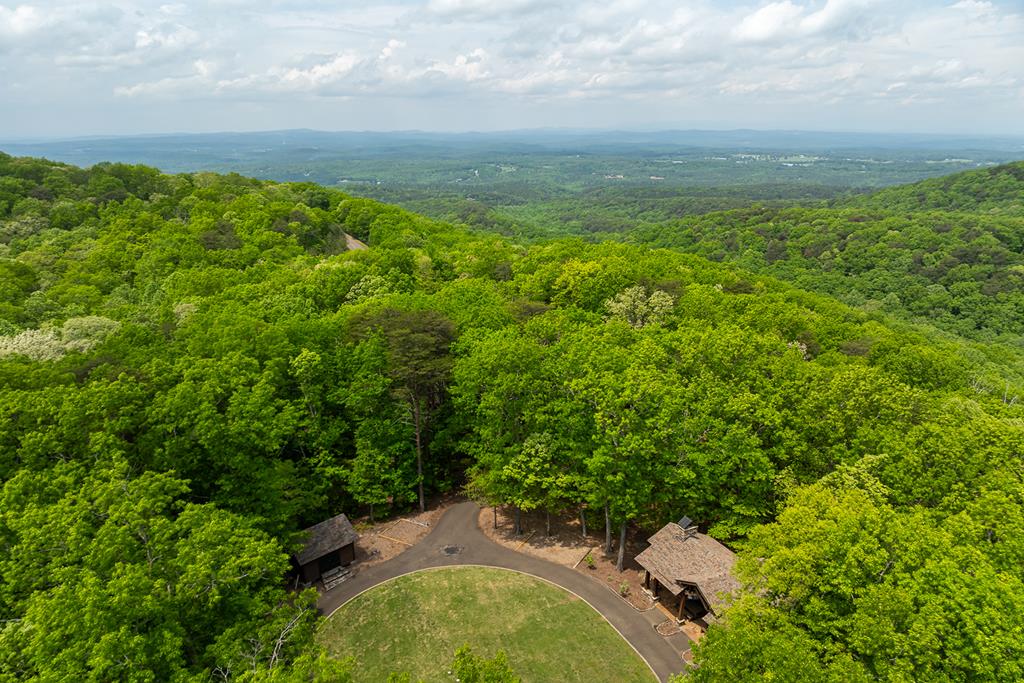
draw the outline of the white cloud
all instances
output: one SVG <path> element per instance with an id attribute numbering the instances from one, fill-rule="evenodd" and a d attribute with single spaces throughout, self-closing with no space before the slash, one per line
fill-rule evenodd
<path id="1" fill-rule="evenodd" d="M 165 27 L 156 27 L 137 30 L 135 37 L 135 47 L 139 49 L 152 48 L 162 48 L 179 49 L 194 45 L 198 42 L 199 34 L 194 30 L 185 26 L 178 25 Z"/>
<path id="2" fill-rule="evenodd" d="M 744 17 L 733 33 L 736 39 L 743 42 L 758 42 L 787 37 L 796 38 L 796 29 L 804 12 L 803 8 L 787 0 L 780 2 L 773 2 Z"/>
<path id="3" fill-rule="evenodd" d="M 191 73 L 185 75 L 168 77 L 149 82 L 144 82 L 129 86 L 119 86 L 115 88 L 114 94 L 120 97 L 142 97 L 149 96 L 159 98 L 165 98 L 186 95 L 192 95 L 205 90 L 209 90 L 214 85 L 212 78 L 217 66 L 204 60 L 195 60 L 191 66 Z"/>
<path id="4" fill-rule="evenodd" d="M 436 61 L 431 64 L 429 71 L 439 72 L 450 78 L 465 81 L 476 81 L 485 78 L 488 74 L 486 68 L 487 52 L 481 48 L 476 48 L 468 54 L 457 55 L 450 63 Z"/>
<path id="5" fill-rule="evenodd" d="M 482 20 L 508 16 L 514 16 L 552 6 L 552 0 L 429 0 L 426 5 L 426 11 L 434 15 L 451 19 L 468 20 Z"/>
<path id="6" fill-rule="evenodd" d="M 953 9 L 963 10 L 975 14 L 988 14 L 996 11 L 995 6 L 990 2 L 978 0 L 960 0 L 952 5 Z"/>
<path id="7" fill-rule="evenodd" d="M 872 6 L 877 4 L 877 0 L 827 0 L 818 10 L 809 4 L 796 4 L 788 0 L 772 2 L 745 16 L 733 32 L 733 37 L 740 42 L 756 43 L 771 41 L 797 41 L 825 34 L 840 33 L 855 35 L 870 27 L 866 26 Z"/>
<path id="8" fill-rule="evenodd" d="M 275 127 L 310 126 L 333 119 L 336 106 L 364 112 L 360 125 L 374 128 L 385 115 L 400 127 L 445 126 L 447 119 L 419 120 L 419 113 L 445 101 L 448 110 L 508 112 L 497 126 L 519 127 L 523 111 L 546 125 L 576 125 L 575 120 L 547 119 L 562 107 L 586 99 L 588 117 L 643 124 L 653 111 L 694 113 L 757 127 L 759 111 L 790 112 L 794 125 L 827 126 L 837 107 L 862 114 L 866 125 L 888 126 L 885 108 L 896 102 L 931 113 L 924 103 L 943 102 L 938 118 L 963 126 L 978 112 L 1011 121 L 1024 83 L 1024 21 L 1017 0 L 889 3 L 872 0 L 748 0 L 742 5 L 701 0 L 505 0 L 390 0 L 370 6 L 351 0 L 281 0 L 265 5 L 224 0 L 214 2 L 99 0 L 85 5 L 62 0 L 7 4 L 0 0 L 0 95 L 58 110 L 73 103 L 108 104 L 136 122 L 157 111 L 217 114 L 237 103 L 248 115 L 276 112 Z M 32 125 L 0 108 L 0 130 Z"/>
<path id="9" fill-rule="evenodd" d="M 6 34 L 15 36 L 28 34 L 43 27 L 46 22 L 44 14 L 34 7 L 29 5 L 17 5 L 13 9 L 0 5 L 0 35 Z"/>
<path id="10" fill-rule="evenodd" d="M 396 50 L 400 49 L 406 46 L 405 42 L 393 39 L 391 39 L 382 49 L 380 53 L 380 59 L 384 60 L 389 59 L 394 55 Z"/>
<path id="11" fill-rule="evenodd" d="M 359 57 L 353 54 L 341 54 L 324 63 L 315 65 L 307 69 L 291 68 L 280 73 L 280 82 L 301 89 L 311 89 L 336 82 L 348 76 L 362 61 Z"/>
<path id="12" fill-rule="evenodd" d="M 864 11 L 870 8 L 875 3 L 868 0 L 827 0 L 826 5 L 819 10 L 811 13 L 800 20 L 800 28 L 803 33 L 812 35 L 840 28 L 846 28 L 849 24 L 862 18 Z"/>

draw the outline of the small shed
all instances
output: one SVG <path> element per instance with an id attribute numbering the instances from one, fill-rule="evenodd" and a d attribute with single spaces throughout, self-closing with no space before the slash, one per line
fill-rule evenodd
<path id="1" fill-rule="evenodd" d="M 647 540 L 651 545 L 634 559 L 645 571 L 645 586 L 652 590 L 656 598 L 662 597 L 662 591 L 666 592 L 672 601 L 678 600 L 677 615 L 680 620 L 686 615 L 696 619 L 701 618 L 707 621 L 717 618 L 725 605 L 727 595 L 741 586 L 733 574 L 735 554 L 715 539 L 700 532 L 685 517 L 681 522 L 668 524 Z"/>
<path id="2" fill-rule="evenodd" d="M 309 584 L 316 582 L 325 574 L 352 563 L 355 557 L 354 543 L 359 537 L 345 514 L 340 514 L 304 530 L 306 538 L 304 547 L 293 557 L 303 581 Z"/>

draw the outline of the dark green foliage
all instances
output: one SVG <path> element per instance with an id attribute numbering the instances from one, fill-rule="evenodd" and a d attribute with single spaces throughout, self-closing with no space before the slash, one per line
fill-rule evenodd
<path id="1" fill-rule="evenodd" d="M 429 429 L 433 421 L 433 417 L 445 400 L 445 388 L 450 376 L 452 364 L 450 348 L 455 338 L 455 327 L 444 315 L 428 309 L 424 310 L 387 308 L 363 318 L 357 317 L 353 324 L 357 335 L 378 334 L 382 339 L 385 351 L 386 367 L 393 397 L 402 404 L 412 425 L 416 458 L 416 477 L 420 510 L 425 510 L 424 482 L 424 455 L 428 448 Z"/>

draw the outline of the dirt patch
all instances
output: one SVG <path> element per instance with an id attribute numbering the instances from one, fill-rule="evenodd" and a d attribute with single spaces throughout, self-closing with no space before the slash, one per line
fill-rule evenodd
<path id="1" fill-rule="evenodd" d="M 356 542 L 355 569 L 370 567 L 393 558 L 420 541 L 431 531 L 444 511 L 458 499 L 450 497 L 436 502 L 424 512 L 414 512 L 389 518 L 372 524 L 364 517 L 352 521 L 360 537 Z"/>
<path id="2" fill-rule="evenodd" d="M 521 534 L 516 536 L 512 511 L 497 507 L 497 515 L 495 519 L 495 508 L 486 507 L 481 509 L 478 521 L 481 529 L 487 536 L 500 545 L 562 565 L 572 567 L 579 561 L 585 552 L 596 544 L 592 536 L 582 537 L 579 520 L 571 520 L 567 518 L 551 516 L 551 534 L 547 535 L 544 513 L 521 513 Z"/>
<path id="3" fill-rule="evenodd" d="M 578 565 L 577 570 L 603 583 L 636 609 L 643 611 L 653 608 L 656 604 L 649 594 L 643 587 L 645 572 L 632 559 L 640 550 L 632 547 L 627 539 L 627 552 L 623 571 L 619 572 L 616 567 L 617 556 L 613 553 L 610 557 L 604 555 L 602 546 L 593 552 Z"/>
<path id="4" fill-rule="evenodd" d="M 584 538 L 580 518 L 575 515 L 552 515 L 550 519 L 550 536 L 547 532 L 547 518 L 543 512 L 521 513 L 521 535 L 515 535 L 514 511 L 510 509 L 485 507 L 481 509 L 478 521 L 481 529 L 492 540 L 509 548 L 575 569 L 603 584 L 637 609 L 646 610 L 655 604 L 642 588 L 644 573 L 632 558 L 647 547 L 646 536 L 632 529 L 627 536 L 627 550 L 624 571 L 620 573 L 615 569 L 616 556 L 605 557 L 602 551 L 604 546 L 603 518 L 593 520 L 593 515 L 588 516 L 588 533 Z M 592 562 L 585 560 L 589 556 Z"/>
<path id="5" fill-rule="evenodd" d="M 682 624 L 681 629 L 693 643 L 696 643 L 704 636 L 705 630 L 700 624 L 692 621 L 689 621 Z"/>

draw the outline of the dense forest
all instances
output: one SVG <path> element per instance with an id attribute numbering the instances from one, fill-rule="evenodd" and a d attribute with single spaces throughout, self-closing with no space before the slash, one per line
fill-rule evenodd
<path id="1" fill-rule="evenodd" d="M 1024 679 L 1024 501 L 1022 367 L 1018 353 L 1021 218 L 1010 200 L 964 203 L 965 184 L 930 184 L 925 205 L 889 210 L 874 206 L 745 208 L 693 218 L 633 237 L 699 253 L 573 238 L 521 244 L 308 183 L 284 184 L 206 173 L 166 175 L 142 166 L 102 164 L 88 168 L 0 155 L 0 680 L 340 680 L 359 662 L 330 662 L 313 645 L 314 596 L 288 593 L 282 581 L 299 529 L 332 513 L 417 506 L 439 492 L 465 490 L 479 499 L 527 510 L 580 513 L 607 529 L 610 550 L 630 524 L 650 529 L 686 514 L 739 551 L 745 591 L 697 650 L 696 680 L 903 681 L 1010 681 Z M 347 251 L 346 234 L 370 247 Z"/>
<path id="2" fill-rule="evenodd" d="M 911 185 L 891 188 L 867 195 L 855 204 L 894 211 L 936 210 L 982 212 L 987 214 L 1024 216 L 1024 163 L 1011 163 L 982 170 L 960 173 L 922 181 Z"/>
<path id="3" fill-rule="evenodd" d="M 185 134 L 4 142 L 3 148 L 15 155 L 44 157 L 82 166 L 114 161 L 152 165 L 171 172 L 215 171 L 284 182 L 311 182 L 401 207 L 439 220 L 503 234 L 520 241 L 575 235 L 604 240 L 642 225 L 755 205 L 818 204 L 840 196 L 1013 161 L 1024 146 L 1024 138 L 998 137 L 817 133 L 794 131 L 666 131 L 636 132 L 547 130 L 452 134 L 411 131 L 385 133 L 282 130 L 244 133 Z"/>
<path id="4" fill-rule="evenodd" d="M 808 289 L 830 295 L 867 310 L 879 309 L 908 320 L 926 323 L 968 339 L 1005 342 L 1007 346 L 1019 350 L 1024 325 L 1024 164 L 1017 163 L 923 182 L 835 202 L 830 207 L 770 207 L 762 204 L 732 211 L 716 212 L 638 227 L 627 237 L 631 241 L 686 250 L 716 261 L 729 261 L 751 271 L 773 275 Z"/>

